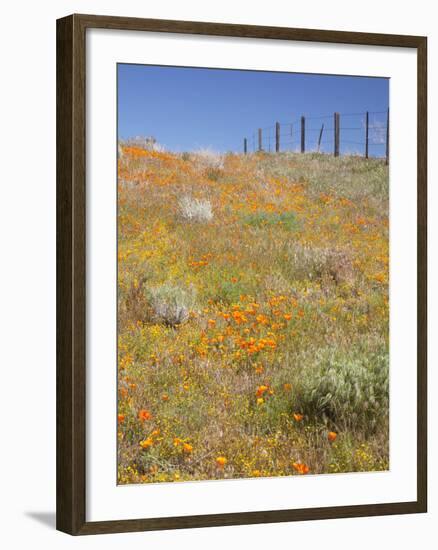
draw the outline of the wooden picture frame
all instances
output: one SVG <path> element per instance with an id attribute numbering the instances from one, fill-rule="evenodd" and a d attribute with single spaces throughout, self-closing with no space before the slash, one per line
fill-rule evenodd
<path id="1" fill-rule="evenodd" d="M 57 20 L 57 529 L 73 535 L 265 523 L 427 512 L 427 378 L 426 374 L 427 322 L 427 108 L 427 42 L 426 37 L 225 24 L 86 15 L 74 15 Z M 85 33 L 90 28 L 251 38 L 398 47 L 415 49 L 417 53 L 418 125 L 417 165 L 418 229 L 418 272 L 417 382 L 417 500 L 406 502 L 285 510 L 271 510 L 251 512 L 90 522 L 86 521 L 86 310 L 86 160 L 85 133 L 86 119 L 85 98 L 86 58 Z"/>

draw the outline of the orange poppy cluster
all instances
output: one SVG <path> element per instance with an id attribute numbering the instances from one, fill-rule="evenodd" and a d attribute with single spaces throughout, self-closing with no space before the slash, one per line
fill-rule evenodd
<path id="1" fill-rule="evenodd" d="M 189 258 L 188 265 L 196 270 L 202 267 L 208 266 L 213 256 L 211 253 L 210 253 L 202 255 L 201 260 L 194 260 L 193 258 Z"/>
<path id="2" fill-rule="evenodd" d="M 264 307 L 250 296 L 240 295 L 241 304 L 233 304 L 229 311 L 223 310 L 217 312 L 217 318 L 211 317 L 210 308 L 205 308 L 204 315 L 210 315 L 205 321 L 209 333 L 201 333 L 201 344 L 195 346 L 196 351 L 201 357 L 205 357 L 210 349 L 224 353 L 227 349 L 235 354 L 233 359 L 239 359 L 241 351 L 251 357 L 263 351 L 275 351 L 278 345 L 278 339 L 282 338 L 281 333 L 292 320 L 299 321 L 304 315 L 304 309 L 297 309 L 295 316 L 292 312 L 285 310 L 283 305 L 295 308 L 299 307 L 296 298 L 289 299 L 285 296 L 273 296 Z M 268 310 L 261 312 L 262 307 L 269 308 Z"/>

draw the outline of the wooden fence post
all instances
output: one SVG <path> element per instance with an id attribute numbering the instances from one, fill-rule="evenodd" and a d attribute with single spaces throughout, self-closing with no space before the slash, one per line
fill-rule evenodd
<path id="1" fill-rule="evenodd" d="M 339 146 L 340 130 L 339 125 L 340 127 L 340 117 L 339 113 L 334 113 L 334 156 L 337 157 L 339 156 Z"/>
<path id="2" fill-rule="evenodd" d="M 386 162 L 385 160 L 387 166 L 389 163 L 389 109 L 388 107 L 387 114 L 386 135 Z"/>
<path id="3" fill-rule="evenodd" d="M 369 157 L 369 113 L 367 110 L 366 115 L 366 125 L 365 144 L 365 158 L 368 159 Z"/>
<path id="4" fill-rule="evenodd" d="M 276 128 L 275 126 L 276 132 L 275 136 L 276 140 L 275 145 L 275 149 L 277 153 L 280 151 L 280 123 L 278 122 L 276 122 Z"/>
<path id="5" fill-rule="evenodd" d="M 320 151 L 320 147 L 323 133 L 324 127 L 324 123 L 323 123 L 320 131 L 318 141 L 318 145 L 317 150 L 319 154 Z"/>
<path id="6" fill-rule="evenodd" d="M 262 130 L 260 127 L 258 130 L 258 151 L 262 151 Z"/>
<path id="7" fill-rule="evenodd" d="M 244 147 L 244 153 L 246 156 L 247 152 L 247 138 L 244 138 L 243 149 Z"/>
<path id="8" fill-rule="evenodd" d="M 305 151 L 305 117 L 303 116 L 301 116 L 301 153 L 304 153 Z"/>

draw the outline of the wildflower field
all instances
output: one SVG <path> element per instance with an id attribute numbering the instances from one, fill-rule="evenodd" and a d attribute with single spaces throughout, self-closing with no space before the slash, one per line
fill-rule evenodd
<path id="1" fill-rule="evenodd" d="M 178 154 L 123 144 L 119 145 L 118 176 L 118 478 L 119 484 L 387 470 L 389 466 L 388 439 L 389 381 L 389 333 L 388 272 L 389 266 L 388 169 L 382 160 L 295 153 L 215 154 L 208 151 Z"/>

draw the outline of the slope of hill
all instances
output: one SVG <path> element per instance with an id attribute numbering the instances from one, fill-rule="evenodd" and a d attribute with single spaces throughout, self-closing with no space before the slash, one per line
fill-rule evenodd
<path id="1" fill-rule="evenodd" d="M 118 389 L 119 483 L 134 483 L 384 470 L 388 468 L 388 331 L 389 315 L 388 292 L 389 249 L 388 204 L 388 169 L 381 160 L 294 153 L 235 155 L 219 155 L 206 151 L 179 155 L 121 145 L 119 150 L 118 277 Z"/>

